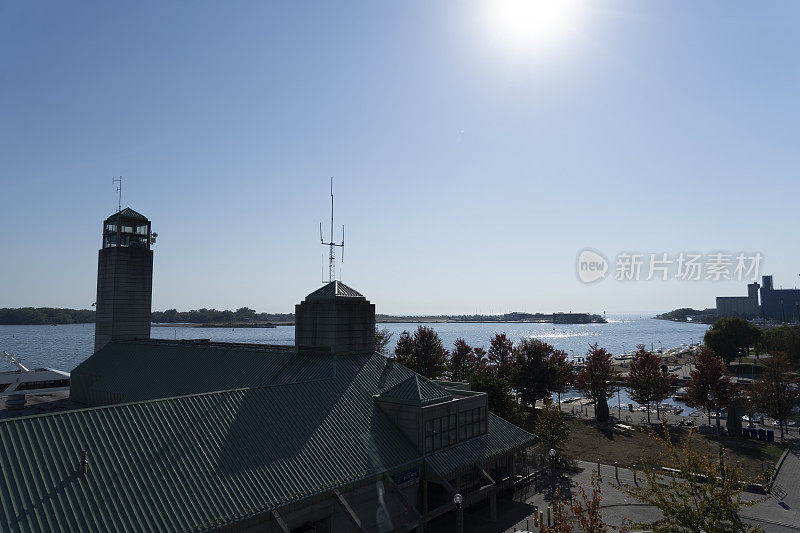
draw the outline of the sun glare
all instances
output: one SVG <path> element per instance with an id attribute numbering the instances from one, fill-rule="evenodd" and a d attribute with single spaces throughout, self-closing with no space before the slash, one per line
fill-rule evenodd
<path id="1" fill-rule="evenodd" d="M 574 32 L 578 17 L 577 0 L 489 0 L 486 5 L 488 10 L 487 17 L 492 32 L 498 41 L 520 53 L 537 53 L 560 45 Z"/>

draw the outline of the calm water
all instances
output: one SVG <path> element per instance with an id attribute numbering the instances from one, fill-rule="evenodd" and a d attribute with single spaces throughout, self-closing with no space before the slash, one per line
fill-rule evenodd
<path id="1" fill-rule="evenodd" d="M 440 335 L 446 347 L 450 348 L 457 337 L 463 337 L 470 345 L 488 348 L 490 337 L 497 332 L 505 332 L 515 342 L 524 337 L 537 337 L 573 355 L 584 355 L 590 344 L 597 343 L 614 354 L 630 351 L 639 343 L 658 348 L 660 343 L 666 348 L 699 341 L 708 327 L 704 325 L 664 321 L 628 315 L 609 317 L 609 324 L 562 325 L 544 324 L 481 323 L 467 324 L 430 324 Z M 27 367 L 44 366 L 69 371 L 91 354 L 93 347 L 94 324 L 79 324 L 56 326 L 0 326 L 0 350 L 4 349 L 22 358 Z M 208 338 L 220 342 L 240 342 L 274 344 L 294 344 L 294 326 L 280 326 L 272 329 L 247 329 L 152 327 L 152 338 L 173 339 Z M 393 333 L 392 346 L 402 330 L 415 331 L 417 323 L 379 324 Z M 12 367 L 0 361 L 0 370 Z"/>

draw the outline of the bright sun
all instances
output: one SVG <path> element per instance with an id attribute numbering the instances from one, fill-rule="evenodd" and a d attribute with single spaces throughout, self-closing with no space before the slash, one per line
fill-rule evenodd
<path id="1" fill-rule="evenodd" d="M 486 5 L 488 10 L 487 17 L 492 32 L 499 41 L 518 52 L 530 52 L 537 53 L 556 46 L 566 40 L 575 29 L 578 17 L 577 0 L 489 0 Z"/>

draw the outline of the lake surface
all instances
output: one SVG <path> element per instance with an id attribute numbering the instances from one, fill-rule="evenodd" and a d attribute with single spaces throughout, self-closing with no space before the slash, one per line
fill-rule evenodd
<path id="1" fill-rule="evenodd" d="M 661 345 L 665 348 L 698 342 L 706 331 L 707 325 L 656 320 L 635 315 L 610 316 L 608 324 L 583 324 L 577 325 L 513 323 L 455 323 L 427 324 L 437 330 L 448 350 L 457 338 L 462 337 L 472 346 L 488 348 L 490 338 L 496 333 L 505 332 L 514 343 L 525 337 L 539 338 L 574 356 L 584 356 L 590 344 L 596 343 L 615 354 L 633 350 L 638 343 L 657 348 Z M 27 367 L 48 367 L 70 371 L 93 352 L 94 324 L 76 324 L 55 326 L 0 326 L 0 350 L 5 350 L 21 358 Z M 274 344 L 294 344 L 294 326 L 279 326 L 267 329 L 242 328 L 238 329 L 218 328 L 157 327 L 151 328 L 151 337 L 161 339 L 187 339 L 210 338 L 214 341 Z M 388 323 L 378 325 L 393 333 L 392 347 L 402 331 L 415 331 L 417 323 Z M 10 365 L 0 362 L 0 370 L 11 369 Z"/>

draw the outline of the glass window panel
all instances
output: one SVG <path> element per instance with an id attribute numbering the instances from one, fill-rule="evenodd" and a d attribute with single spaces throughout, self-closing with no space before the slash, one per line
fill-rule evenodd
<path id="1" fill-rule="evenodd" d="M 451 429 L 456 427 L 456 416 L 455 414 L 451 414 L 450 416 L 449 414 L 449 428 L 451 428 Z"/>
<path id="2" fill-rule="evenodd" d="M 133 227 L 131 226 L 122 226 L 120 230 L 124 233 L 133 233 Z"/>
<path id="3" fill-rule="evenodd" d="M 147 230 L 147 226 L 145 225 L 141 226 L 137 226 L 136 229 L 136 234 L 143 235 L 147 235 L 148 231 Z"/>
<path id="4" fill-rule="evenodd" d="M 426 453 L 432 451 L 433 447 L 433 441 L 432 436 L 427 436 L 425 439 L 425 451 Z"/>
<path id="5" fill-rule="evenodd" d="M 433 432 L 433 420 L 429 420 L 425 422 L 425 436 L 428 437 L 428 436 L 432 436 Z"/>
<path id="6" fill-rule="evenodd" d="M 454 427 L 450 429 L 450 435 L 449 439 L 451 444 L 455 444 L 457 442 L 456 437 L 456 428 Z"/>

